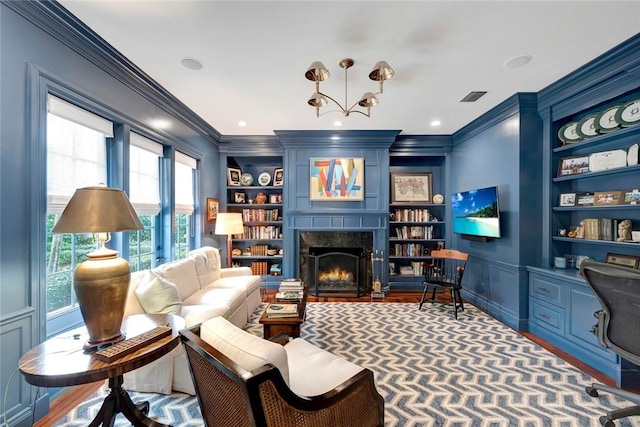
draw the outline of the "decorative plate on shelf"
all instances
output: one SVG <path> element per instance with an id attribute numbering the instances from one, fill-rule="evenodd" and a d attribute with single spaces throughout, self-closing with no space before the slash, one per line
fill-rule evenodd
<path id="1" fill-rule="evenodd" d="M 250 186 L 252 185 L 254 180 L 253 176 L 249 173 L 243 173 L 240 178 L 240 182 L 242 186 Z"/>
<path id="2" fill-rule="evenodd" d="M 580 141 L 581 137 L 577 134 L 576 130 L 578 122 L 572 121 L 562 126 L 558 132 L 558 136 L 563 143 L 564 144 L 569 144 L 574 143 Z"/>
<path id="3" fill-rule="evenodd" d="M 617 122 L 616 118 L 616 114 L 621 107 L 623 107 L 623 104 L 618 104 L 608 107 L 599 113 L 594 123 L 596 130 L 600 133 L 607 133 L 616 130 L 620 127 L 620 123 Z"/>
<path id="4" fill-rule="evenodd" d="M 266 186 L 270 184 L 271 180 L 271 175 L 267 172 L 263 172 L 259 175 L 258 180 L 259 185 L 264 186 Z"/>
<path id="5" fill-rule="evenodd" d="M 616 114 L 616 121 L 622 125 L 626 127 L 634 125 L 640 123 L 640 99 L 638 99 L 625 104 L 622 108 L 620 108 Z"/>
<path id="6" fill-rule="evenodd" d="M 587 139 L 599 135 L 595 126 L 595 121 L 599 113 L 594 113 L 586 116 L 577 123 L 576 129 L 576 133 L 579 137 L 583 139 Z"/>

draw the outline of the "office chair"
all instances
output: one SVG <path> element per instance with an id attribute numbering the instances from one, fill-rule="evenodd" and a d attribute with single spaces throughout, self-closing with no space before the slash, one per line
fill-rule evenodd
<path id="1" fill-rule="evenodd" d="M 436 289 L 442 289 L 449 290 L 455 319 L 458 319 L 458 310 L 464 311 L 464 305 L 460 293 L 462 286 L 462 280 L 468 259 L 469 255 L 460 251 L 447 249 L 431 251 L 432 263 L 424 264 L 424 288 L 419 305 L 419 311 L 426 300 L 427 293 L 431 290 L 431 297 L 427 300 L 433 303 L 436 302 Z"/>
<path id="2" fill-rule="evenodd" d="M 597 337 L 600 345 L 610 349 L 622 358 L 636 365 L 640 365 L 640 271 L 627 267 L 587 260 L 582 262 L 580 270 L 586 281 L 595 294 L 602 307 L 594 314 L 597 319 L 597 323 L 592 330 Z M 626 399 L 636 404 L 626 408 L 609 411 L 606 415 L 599 418 L 600 423 L 605 427 L 615 427 L 613 420 L 633 416 L 640 416 L 640 395 L 600 384 L 594 383 L 586 388 L 586 392 L 593 397 L 598 397 L 598 390 L 608 392 Z"/>

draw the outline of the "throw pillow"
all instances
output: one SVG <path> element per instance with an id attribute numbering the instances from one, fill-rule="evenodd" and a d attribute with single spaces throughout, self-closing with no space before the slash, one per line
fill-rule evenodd
<path id="1" fill-rule="evenodd" d="M 153 314 L 169 314 L 180 315 L 182 310 L 182 303 L 177 286 L 173 283 L 155 274 L 150 273 L 135 289 L 135 293 L 142 307 L 146 313 Z"/>

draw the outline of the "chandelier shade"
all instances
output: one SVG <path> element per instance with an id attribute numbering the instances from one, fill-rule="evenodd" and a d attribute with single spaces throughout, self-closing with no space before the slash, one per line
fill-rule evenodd
<path id="1" fill-rule="evenodd" d="M 395 72 L 386 61 L 378 61 L 369 74 L 369 80 L 378 81 L 380 85 L 378 92 L 366 92 L 350 107 L 348 107 L 348 96 L 347 85 L 348 81 L 347 72 L 355 63 L 352 58 L 346 58 L 340 61 L 339 66 L 344 69 L 344 104 L 341 104 L 332 97 L 320 91 L 320 82 L 327 80 L 330 75 L 329 70 L 319 61 L 315 61 L 310 65 L 305 73 L 305 78 L 315 83 L 315 91 L 306 103 L 315 108 L 317 117 L 321 116 L 320 108 L 325 107 L 331 100 L 339 109 L 323 112 L 322 114 L 330 112 L 341 112 L 346 118 L 352 113 L 358 113 L 370 117 L 370 108 L 378 104 L 380 100 L 375 96 L 383 92 L 383 82 L 393 77 Z"/>

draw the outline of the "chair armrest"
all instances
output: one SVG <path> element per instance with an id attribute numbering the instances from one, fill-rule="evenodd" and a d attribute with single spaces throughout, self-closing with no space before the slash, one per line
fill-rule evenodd
<path id="1" fill-rule="evenodd" d="M 228 277 L 247 276 L 251 276 L 252 272 L 250 267 L 225 267 L 220 269 L 220 278 Z"/>

